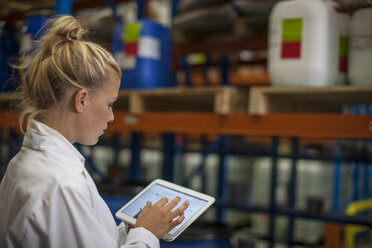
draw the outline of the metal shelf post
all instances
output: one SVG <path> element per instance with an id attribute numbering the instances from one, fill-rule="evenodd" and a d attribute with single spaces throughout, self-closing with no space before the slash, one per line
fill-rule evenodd
<path id="1" fill-rule="evenodd" d="M 340 160 L 339 160 L 342 156 L 342 154 L 339 148 L 340 147 L 335 147 L 335 153 L 334 155 L 336 159 L 334 164 L 333 167 L 333 196 L 332 209 L 334 213 L 336 213 L 340 211 L 340 200 L 341 186 L 342 168 L 342 164 Z"/>
<path id="2" fill-rule="evenodd" d="M 174 177 L 174 170 L 175 152 L 175 135 L 170 133 L 165 133 L 167 134 L 163 134 L 163 163 L 162 174 L 162 178 L 169 181 L 173 181 Z"/>
<path id="3" fill-rule="evenodd" d="M 130 134 L 130 143 L 131 157 L 131 161 L 129 169 L 129 175 L 130 179 L 136 182 L 137 182 L 141 181 L 142 177 L 142 171 L 140 157 L 140 153 L 141 149 L 140 145 L 141 133 L 137 132 L 134 132 Z"/>
<path id="4" fill-rule="evenodd" d="M 55 3 L 55 12 L 58 14 L 68 14 L 68 15 L 72 14 L 72 0 L 56 0 Z"/>
<path id="5" fill-rule="evenodd" d="M 219 157 L 218 178 L 218 189 L 217 195 L 218 199 L 225 201 L 226 201 L 228 196 L 228 192 L 227 179 L 228 181 L 227 165 L 226 161 L 228 153 L 228 136 L 224 135 L 220 135 L 219 140 L 219 153 L 218 151 Z M 224 213 L 225 212 L 223 208 L 218 207 L 217 210 L 217 220 L 223 222 L 224 218 L 225 218 Z"/>
<path id="6" fill-rule="evenodd" d="M 297 169 L 297 164 L 299 152 L 299 142 L 297 137 L 293 137 L 291 138 L 292 150 L 292 162 L 290 178 L 289 185 L 289 190 L 288 207 L 291 209 L 295 209 L 296 191 Z M 288 231 L 287 238 L 288 248 L 292 248 L 294 243 L 294 234 L 295 220 L 293 216 L 290 216 L 288 222 Z"/>
<path id="7" fill-rule="evenodd" d="M 275 135 L 272 139 L 272 150 L 271 152 L 272 156 L 271 175 L 270 196 L 269 211 L 270 215 L 269 230 L 269 235 L 268 239 L 269 243 L 269 248 L 273 248 L 275 242 L 274 238 L 275 228 L 275 221 L 277 213 L 276 214 L 277 209 L 276 202 L 276 188 L 277 184 L 278 166 L 278 155 L 279 137 Z"/>

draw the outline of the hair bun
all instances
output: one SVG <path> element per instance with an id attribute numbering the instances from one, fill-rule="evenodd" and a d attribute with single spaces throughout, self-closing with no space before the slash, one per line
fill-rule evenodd
<path id="1" fill-rule="evenodd" d="M 58 43 L 58 39 L 66 41 L 70 41 L 81 40 L 83 36 L 87 31 L 85 27 L 75 18 L 71 16 L 58 16 L 58 17 L 50 19 L 47 24 L 47 31 L 42 38 L 43 47 L 48 44 L 54 44 Z"/>
<path id="2" fill-rule="evenodd" d="M 41 59 L 43 60 L 49 57 L 53 54 L 55 54 L 55 49 L 57 49 L 67 42 L 73 42 L 77 40 L 83 40 L 83 35 L 88 31 L 75 17 L 66 15 L 67 16 L 58 16 L 48 20 L 46 24 L 46 31 L 42 38 L 40 42 L 41 54 Z"/>

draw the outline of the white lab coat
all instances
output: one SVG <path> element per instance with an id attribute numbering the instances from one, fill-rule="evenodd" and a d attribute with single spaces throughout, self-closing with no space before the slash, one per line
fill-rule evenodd
<path id="1" fill-rule="evenodd" d="M 92 247 L 106 248 L 117 247 L 137 248 L 148 247 L 159 247 L 159 240 L 150 232 L 143 228 L 131 229 L 127 235 L 125 224 L 116 225 L 108 207 L 99 194 L 93 181 L 84 166 L 84 159 L 71 143 L 56 131 L 37 121 L 33 121 L 25 135 L 22 147 L 19 152 L 10 162 L 5 175 L 0 185 L 0 247 L 51 247 L 55 248 Z"/>

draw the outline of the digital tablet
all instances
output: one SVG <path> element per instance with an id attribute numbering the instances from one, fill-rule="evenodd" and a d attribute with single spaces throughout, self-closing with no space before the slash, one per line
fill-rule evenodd
<path id="1" fill-rule="evenodd" d="M 189 201 L 189 207 L 184 211 L 185 218 L 183 222 L 174 228 L 161 239 L 168 241 L 172 241 L 181 233 L 193 222 L 207 209 L 213 204 L 215 200 L 214 197 L 186 188 L 160 179 L 157 179 L 152 182 L 130 201 L 117 211 L 115 216 L 119 219 L 131 225 L 135 225 L 137 217 L 149 200 L 154 204 L 164 197 L 165 197 L 170 201 L 178 195 L 181 199 L 178 205 L 173 209 L 175 209 L 182 205 L 186 200 Z"/>

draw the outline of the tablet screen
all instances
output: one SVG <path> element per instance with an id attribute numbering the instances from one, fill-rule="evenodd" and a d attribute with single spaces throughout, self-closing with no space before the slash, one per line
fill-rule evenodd
<path id="1" fill-rule="evenodd" d="M 184 211 L 185 218 L 182 223 L 187 222 L 191 217 L 208 203 L 206 200 L 200 199 L 190 195 L 186 194 L 174 189 L 155 183 L 145 192 L 133 202 L 126 208 L 122 210 L 122 214 L 123 213 L 136 219 L 138 215 L 142 210 L 145 205 L 146 205 L 147 201 L 151 201 L 153 205 L 162 198 L 164 197 L 168 198 L 169 202 L 178 195 L 181 199 L 178 205 L 173 209 L 175 209 L 182 205 L 186 200 L 189 201 L 189 207 Z M 180 228 L 181 224 L 170 230 L 169 234 L 173 234 Z"/>

